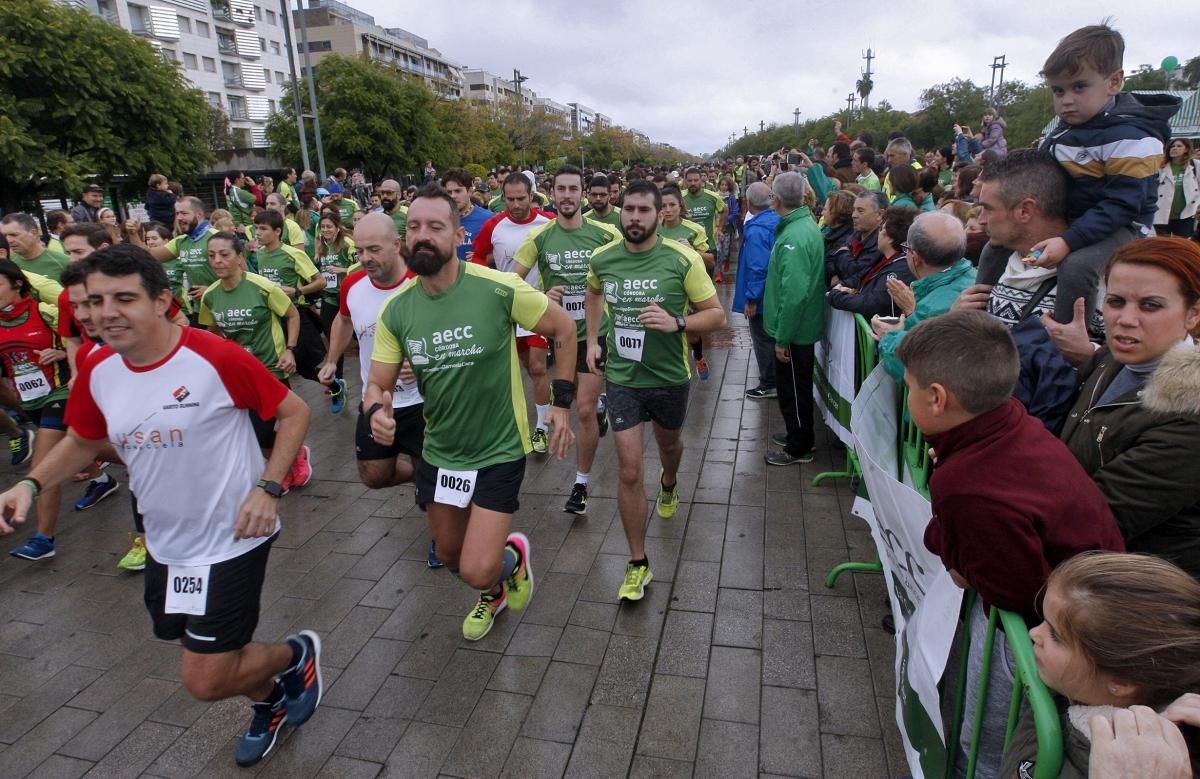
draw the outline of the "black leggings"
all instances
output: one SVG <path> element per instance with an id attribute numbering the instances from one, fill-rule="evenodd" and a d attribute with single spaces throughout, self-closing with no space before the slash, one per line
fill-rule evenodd
<path id="1" fill-rule="evenodd" d="M 337 304 L 323 299 L 320 305 L 320 310 L 319 314 L 322 330 L 326 338 L 330 338 L 332 325 L 339 312 Z M 343 379 L 344 355 L 338 358 L 335 375 L 339 379 Z"/>

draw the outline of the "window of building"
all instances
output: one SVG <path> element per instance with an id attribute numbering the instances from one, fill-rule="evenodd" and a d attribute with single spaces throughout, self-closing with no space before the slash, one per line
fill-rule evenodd
<path id="1" fill-rule="evenodd" d="M 264 80 L 267 84 L 271 82 L 271 70 L 264 68 L 263 73 Z"/>
<path id="2" fill-rule="evenodd" d="M 332 49 L 331 41 L 327 40 L 319 41 L 312 41 L 310 40 L 308 44 L 308 52 L 316 52 L 331 51 Z"/>
<path id="3" fill-rule="evenodd" d="M 281 46 L 279 42 L 275 41 L 271 41 L 270 44 L 271 52 L 276 55 L 281 55 Z"/>
<path id="4" fill-rule="evenodd" d="M 222 95 L 217 92 L 208 92 L 208 101 L 211 106 L 218 108 L 222 107 Z"/>
<path id="5" fill-rule="evenodd" d="M 177 15 L 177 23 L 181 32 L 191 34 L 192 32 L 191 20 L 187 17 L 181 15 Z"/>
<path id="6" fill-rule="evenodd" d="M 210 38 L 210 28 L 208 23 L 197 20 L 195 23 L 195 34 L 200 37 L 205 38 Z"/>
<path id="7" fill-rule="evenodd" d="M 277 112 L 277 105 L 275 99 L 268 99 L 268 108 L 270 113 L 273 114 Z"/>
<path id="8" fill-rule="evenodd" d="M 131 4 L 128 7 L 131 31 L 135 34 L 149 34 L 150 30 L 150 26 L 148 10 L 143 6 Z"/>
<path id="9" fill-rule="evenodd" d="M 273 25 L 277 25 L 277 17 L 276 13 L 272 10 L 267 9 L 266 14 L 266 20 L 268 24 Z"/>
<path id="10" fill-rule="evenodd" d="M 202 60 L 203 69 L 205 72 L 216 73 L 216 68 L 215 59 L 208 57 L 203 57 Z"/>
<path id="11" fill-rule="evenodd" d="M 255 17 L 257 21 L 262 21 L 263 17 L 262 8 L 256 5 L 255 4 L 254 9 Z"/>
<path id="12" fill-rule="evenodd" d="M 275 71 L 275 77 L 276 83 L 281 84 L 285 84 L 285 76 L 283 72 L 279 71 Z"/>
<path id="13" fill-rule="evenodd" d="M 160 51 L 163 57 L 169 61 L 176 62 L 178 61 L 177 56 L 175 50 L 163 47 Z"/>
<path id="14" fill-rule="evenodd" d="M 192 70 L 198 70 L 198 64 L 196 55 L 184 52 L 183 57 L 183 61 L 186 68 Z"/>
<path id="15" fill-rule="evenodd" d="M 231 95 L 228 98 L 228 103 L 230 118 L 236 120 L 243 120 L 248 119 L 244 97 Z"/>
<path id="16" fill-rule="evenodd" d="M 470 91 L 482 91 L 487 89 L 487 86 L 483 84 L 470 84 Z"/>
<path id="17" fill-rule="evenodd" d="M 261 51 L 265 53 L 267 51 L 267 47 L 265 38 L 260 37 L 259 39 L 260 47 Z"/>

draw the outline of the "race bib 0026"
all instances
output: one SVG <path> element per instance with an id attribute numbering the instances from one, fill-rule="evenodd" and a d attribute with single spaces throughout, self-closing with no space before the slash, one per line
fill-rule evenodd
<path id="1" fill-rule="evenodd" d="M 439 468 L 437 474 L 434 502 L 461 508 L 466 508 L 470 503 L 476 486 L 478 471 L 457 471 Z"/>

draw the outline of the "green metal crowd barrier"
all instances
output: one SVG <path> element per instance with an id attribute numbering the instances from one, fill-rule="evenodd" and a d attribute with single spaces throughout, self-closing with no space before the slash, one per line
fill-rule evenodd
<path id="1" fill-rule="evenodd" d="M 1024 619 L 1018 614 L 993 607 L 989 610 L 988 624 L 983 646 L 982 663 L 965 778 L 974 779 L 978 757 L 983 712 L 989 681 L 992 654 L 997 626 L 1001 625 L 1016 666 L 1016 682 L 1013 687 L 1003 746 L 1008 747 L 1019 718 L 1022 701 L 1028 701 L 1033 718 L 1037 740 L 1037 753 L 1033 779 L 1053 779 L 1059 776 L 1063 762 L 1063 740 L 1059 715 L 1052 693 L 1041 680 L 1037 670 L 1032 645 Z M 948 762 L 947 779 L 953 778 L 965 708 L 967 667 L 970 648 L 970 636 L 964 625 L 954 712 L 948 747 L 951 757 Z M 978 595 L 973 591 L 967 591 L 964 614 L 970 614 Z"/>
<path id="2" fill-rule="evenodd" d="M 1039 677 L 1027 628 L 1021 615 L 991 607 L 983 650 L 983 664 L 966 770 L 966 779 L 974 779 L 978 755 L 983 706 L 987 691 L 991 660 L 997 627 L 1001 625 L 1016 666 L 1016 678 L 1011 699 L 1004 743 L 1008 747 L 1020 714 L 1022 702 L 1028 701 L 1034 719 L 1038 748 L 1034 779 L 1051 779 L 1058 776 L 1063 762 L 1063 742 L 1058 712 L 1052 694 Z M 899 415 L 900 423 L 897 438 L 899 480 L 906 477 L 916 491 L 928 498 L 932 460 L 924 436 L 912 420 L 907 408 L 907 388 L 900 393 Z M 947 779 L 953 777 L 965 707 L 967 663 L 970 649 L 970 636 L 964 629 L 953 720 L 947 746 L 951 757 L 948 762 Z M 877 348 L 868 320 L 856 314 L 856 391 L 879 362 Z M 850 572 L 882 574 L 883 567 L 878 555 L 872 563 L 846 562 L 834 567 L 826 577 L 825 587 L 832 589 L 841 573 Z M 848 448 L 845 471 L 820 473 L 813 480 L 814 487 L 826 478 L 861 478 L 861 465 L 852 447 Z M 970 614 L 977 594 L 969 590 L 964 614 Z"/>
<path id="3" fill-rule="evenodd" d="M 877 344 L 872 335 L 870 323 L 860 314 L 854 314 L 856 329 L 855 348 L 855 388 L 856 392 L 874 369 L 878 361 Z M 818 486 L 822 481 L 832 478 L 840 478 L 861 479 L 861 466 L 852 447 L 846 447 L 846 465 L 843 471 L 822 472 L 814 477 L 812 481 L 813 486 Z"/>

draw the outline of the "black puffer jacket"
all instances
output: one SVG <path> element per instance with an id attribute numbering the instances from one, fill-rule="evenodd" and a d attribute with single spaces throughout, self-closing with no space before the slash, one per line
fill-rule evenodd
<path id="1" fill-rule="evenodd" d="M 860 240 L 858 233 L 852 230 L 850 236 L 840 248 L 830 252 L 828 242 L 826 246 L 826 282 L 835 276 L 842 281 L 856 277 L 868 270 L 883 257 L 878 247 L 879 228 Z"/>
<path id="2" fill-rule="evenodd" d="M 1061 437 L 1107 498 L 1130 551 L 1165 557 L 1200 579 L 1200 347 L 1182 343 L 1167 353 L 1142 390 L 1133 390 L 1101 406 L 1095 404 L 1122 367 L 1103 349 L 1080 371 L 1081 387 L 1075 403 L 1067 417 Z"/>
<path id="3" fill-rule="evenodd" d="M 894 316 L 903 313 L 896 308 L 887 288 L 888 277 L 895 277 L 910 286 L 915 281 L 904 254 L 898 253 L 867 278 L 870 268 L 854 277 L 843 280 L 843 285 L 858 292 L 849 293 L 834 289 L 830 290 L 827 295 L 828 302 L 832 307 L 863 315 L 868 321 L 874 316 Z"/>

